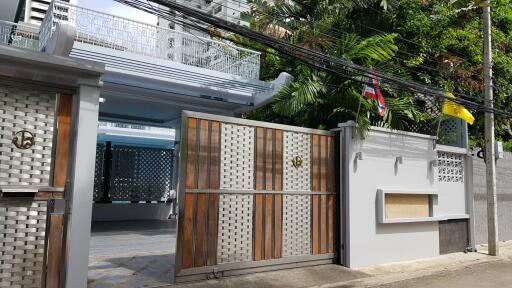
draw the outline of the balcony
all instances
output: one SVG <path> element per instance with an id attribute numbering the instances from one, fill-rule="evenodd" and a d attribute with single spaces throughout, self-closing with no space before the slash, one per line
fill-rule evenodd
<path id="1" fill-rule="evenodd" d="M 282 86 L 290 82 L 292 78 L 288 73 L 282 73 L 273 81 L 259 81 L 260 53 L 239 47 L 232 44 L 201 37 L 104 13 L 58 1 L 52 1 L 40 27 L 35 29 L 28 25 L 0 21 L 0 45 L 8 45 L 38 51 L 50 52 L 51 44 L 58 40 L 74 38 L 69 56 L 97 62 L 105 64 L 105 72 L 101 78 L 103 85 L 100 96 L 107 100 L 100 105 L 100 117 L 104 120 L 137 123 L 144 123 L 150 126 L 171 127 L 178 125 L 182 110 L 187 110 L 224 115 L 232 115 L 252 110 L 269 102 Z M 66 30 L 76 34 L 63 35 L 58 23 L 68 23 Z"/>
<path id="2" fill-rule="evenodd" d="M 31 26 L 4 21 L 0 21 L 0 45 L 8 45 L 16 47 L 34 50 L 39 50 L 39 31 Z"/>
<path id="3" fill-rule="evenodd" d="M 118 52 L 125 52 L 152 58 L 167 60 L 187 65 L 238 76 L 244 79 L 259 79 L 260 59 L 260 53 L 222 42 L 132 20 L 73 5 L 65 2 L 53 1 L 50 5 L 42 24 L 39 33 L 29 26 L 6 22 L 0 22 L 0 44 L 9 45 L 36 50 L 41 50 L 55 32 L 56 23 L 60 21 L 73 23 L 77 30 L 75 42 L 106 48 Z"/>

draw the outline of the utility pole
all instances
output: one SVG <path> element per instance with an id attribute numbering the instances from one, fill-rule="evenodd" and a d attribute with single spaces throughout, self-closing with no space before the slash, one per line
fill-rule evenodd
<path id="1" fill-rule="evenodd" d="M 491 109 L 493 108 L 493 95 L 492 72 L 492 57 L 491 24 L 491 15 L 490 0 L 483 2 L 483 29 L 484 51 L 484 88 L 485 104 L 487 108 L 485 114 L 485 144 L 486 176 L 487 204 L 488 244 L 488 251 L 489 255 L 498 256 L 499 252 L 498 224 L 497 211 L 496 179 L 495 148 L 494 114 Z"/>

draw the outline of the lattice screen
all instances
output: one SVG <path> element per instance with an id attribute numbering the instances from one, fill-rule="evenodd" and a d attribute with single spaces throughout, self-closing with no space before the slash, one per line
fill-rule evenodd
<path id="1" fill-rule="evenodd" d="M 95 169 L 94 187 L 93 196 L 94 201 L 98 201 L 102 200 L 103 193 L 104 189 L 104 161 L 106 144 L 98 143 L 96 148 Z"/>
<path id="2" fill-rule="evenodd" d="M 220 196 L 219 211 L 219 224 L 217 258 L 218 263 L 249 261 L 252 259 L 252 230 L 253 196 L 249 194 L 224 194 Z M 254 148 L 255 132 L 253 127 L 234 125 L 222 123 L 221 130 L 221 152 L 220 189 L 227 189 L 254 190 Z"/>
<path id="3" fill-rule="evenodd" d="M 110 199 L 113 201 L 165 201 L 169 198 L 172 185 L 173 154 L 171 149 L 164 149 L 141 147 L 114 145 L 112 149 L 112 170 L 110 184 Z"/>
<path id="4" fill-rule="evenodd" d="M 442 121 L 439 133 L 439 138 L 438 143 L 446 145 L 465 148 L 466 144 L 464 140 L 466 136 L 465 122 L 460 119 L 451 118 L 453 119 L 447 119 Z"/>
<path id="5" fill-rule="evenodd" d="M 38 185 L 47 186 L 49 183 L 51 163 L 56 94 L 54 93 L 42 93 L 32 90 L 17 88 L 11 88 L 1 87 L 0 93 L 0 185 Z M 11 142 L 15 133 L 24 129 L 27 130 L 35 135 L 35 145 L 26 150 L 16 148 Z"/>
<path id="6" fill-rule="evenodd" d="M 464 172 L 463 174 L 464 166 L 464 162 L 463 155 L 452 153 L 442 152 L 438 152 L 438 180 L 441 182 L 464 182 Z"/>
<path id="7" fill-rule="evenodd" d="M 0 202 L 0 287 L 21 287 L 25 288 L 32 287 L 41 287 L 41 281 L 43 262 L 46 223 L 47 201 L 35 201 L 25 200 L 23 201 L 10 201 Z"/>
<path id="8" fill-rule="evenodd" d="M 291 256 L 310 255 L 311 251 L 311 196 L 307 195 L 283 195 L 283 257 Z M 284 132 L 284 158 L 283 185 L 285 191 L 311 191 L 311 135 L 302 133 L 290 132 Z M 300 156 L 303 161 L 302 166 L 298 168 L 291 165 L 292 161 L 296 156 Z"/>

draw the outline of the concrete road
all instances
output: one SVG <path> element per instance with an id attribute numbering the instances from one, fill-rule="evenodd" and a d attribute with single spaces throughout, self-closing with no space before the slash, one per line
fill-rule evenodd
<path id="1" fill-rule="evenodd" d="M 458 269 L 440 272 L 433 275 L 416 278 L 384 285 L 379 285 L 376 287 L 387 288 L 407 288 L 411 287 L 418 288 L 479 288 L 497 288 L 512 287 L 512 261 L 507 261 L 502 260 L 498 261 L 471 265 Z"/>

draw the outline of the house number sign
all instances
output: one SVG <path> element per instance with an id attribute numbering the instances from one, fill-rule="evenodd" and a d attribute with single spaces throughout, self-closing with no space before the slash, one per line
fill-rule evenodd
<path id="1" fill-rule="evenodd" d="M 13 139 L 12 137 L 12 142 L 18 149 L 22 149 L 24 150 L 28 149 L 34 145 L 35 143 L 35 138 L 34 134 L 24 129 L 15 133 Z"/>
<path id="2" fill-rule="evenodd" d="M 292 163 L 293 167 L 298 168 L 302 166 L 303 160 L 301 156 L 297 156 L 292 159 Z"/>

